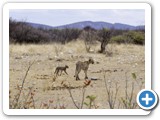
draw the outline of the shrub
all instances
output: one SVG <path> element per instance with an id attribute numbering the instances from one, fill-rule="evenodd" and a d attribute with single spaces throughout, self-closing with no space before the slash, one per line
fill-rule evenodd
<path id="1" fill-rule="evenodd" d="M 124 34 L 125 35 L 127 39 L 127 43 L 130 43 L 143 45 L 145 42 L 145 36 L 144 32 L 138 31 L 130 31 Z"/>
<path id="2" fill-rule="evenodd" d="M 142 32 L 135 32 L 134 39 L 134 43 L 136 44 L 140 44 L 141 45 L 145 44 L 145 34 Z"/>
<path id="3" fill-rule="evenodd" d="M 113 43 L 119 43 L 117 44 L 125 43 L 125 37 L 123 35 L 120 35 L 112 37 L 110 42 Z"/>
<path id="4" fill-rule="evenodd" d="M 73 40 L 76 40 L 79 36 L 81 34 L 81 30 L 77 29 L 71 29 L 67 28 L 63 29 L 50 29 L 36 28 L 32 27 L 29 23 L 25 22 L 20 22 L 13 20 L 10 17 L 9 24 L 9 31 L 10 43 L 17 43 L 21 44 L 26 43 L 32 43 L 36 44 L 39 43 L 43 43 L 58 42 L 64 44 Z"/>
<path id="5" fill-rule="evenodd" d="M 129 32 L 124 32 L 122 35 L 112 36 L 111 41 L 109 42 L 114 43 L 118 43 L 119 44 L 124 43 L 129 44 L 127 43 L 135 44 L 144 45 L 145 43 L 145 36 L 144 32 L 140 31 L 127 31 Z"/>

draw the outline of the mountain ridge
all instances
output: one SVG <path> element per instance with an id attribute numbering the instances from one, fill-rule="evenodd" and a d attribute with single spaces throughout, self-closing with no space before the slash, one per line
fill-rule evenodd
<path id="1" fill-rule="evenodd" d="M 114 24 L 107 22 L 99 21 L 95 22 L 91 21 L 80 21 L 82 22 L 77 22 L 69 24 L 62 25 L 58 26 L 53 26 L 47 25 L 36 23 L 26 22 L 26 23 L 35 28 L 51 29 L 58 29 L 71 28 L 82 29 L 87 26 L 89 26 L 97 30 L 104 28 L 113 29 L 111 28 L 122 30 L 132 30 L 145 29 L 145 25 L 142 25 L 136 26 L 120 23 L 112 23 Z"/>

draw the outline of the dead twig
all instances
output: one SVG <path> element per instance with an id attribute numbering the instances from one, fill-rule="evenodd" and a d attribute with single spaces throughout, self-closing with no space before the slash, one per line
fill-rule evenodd
<path id="1" fill-rule="evenodd" d="M 71 99 L 73 103 L 77 109 L 81 109 L 79 107 L 75 102 L 73 96 L 71 92 L 70 86 L 69 85 L 68 89 L 67 89 L 70 95 Z"/>
<path id="2" fill-rule="evenodd" d="M 22 82 L 21 88 L 17 98 L 17 105 L 18 105 L 21 94 L 23 89 L 26 78 L 31 67 L 34 63 L 34 60 L 28 67 Z"/>

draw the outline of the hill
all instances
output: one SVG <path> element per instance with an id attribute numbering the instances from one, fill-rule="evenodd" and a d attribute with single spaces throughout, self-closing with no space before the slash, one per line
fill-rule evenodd
<path id="1" fill-rule="evenodd" d="M 82 29 L 87 26 L 89 26 L 97 30 L 104 28 L 112 29 L 110 28 L 125 30 L 134 30 L 141 29 L 145 29 L 145 26 L 144 25 L 140 26 L 135 26 L 119 23 L 114 23 L 114 24 L 106 22 L 99 22 L 85 21 L 81 21 L 83 22 L 78 22 L 70 24 L 63 25 L 59 26 L 52 26 L 41 24 L 27 22 L 27 24 L 28 24 L 35 28 L 51 29 L 57 28 L 57 29 L 72 28 Z"/>

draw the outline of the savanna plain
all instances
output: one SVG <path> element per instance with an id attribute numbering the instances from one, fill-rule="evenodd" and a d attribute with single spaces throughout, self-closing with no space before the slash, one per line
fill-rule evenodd
<path id="1" fill-rule="evenodd" d="M 48 44 L 9 44 L 9 92 L 10 108 L 23 109 L 139 109 L 139 108 L 136 102 L 136 96 L 139 91 L 144 88 L 145 82 L 145 45 L 127 44 L 109 44 L 105 47 L 107 52 L 105 54 L 101 54 L 97 52 L 100 48 L 100 43 L 98 42 L 91 46 L 90 51 L 86 52 L 85 45 L 83 40 L 77 40 L 65 44 L 65 45 L 56 43 Z M 82 69 L 79 75 L 80 79 L 78 80 L 74 77 L 75 73 L 76 65 L 77 61 L 85 61 L 89 59 L 89 58 L 93 58 L 95 64 L 90 64 L 87 74 L 88 74 L 88 79 L 85 79 L 85 75 Z M 68 75 L 63 72 L 62 71 L 62 75 L 58 75 L 54 74 L 56 67 L 66 65 L 70 68 L 65 69 Z"/>

